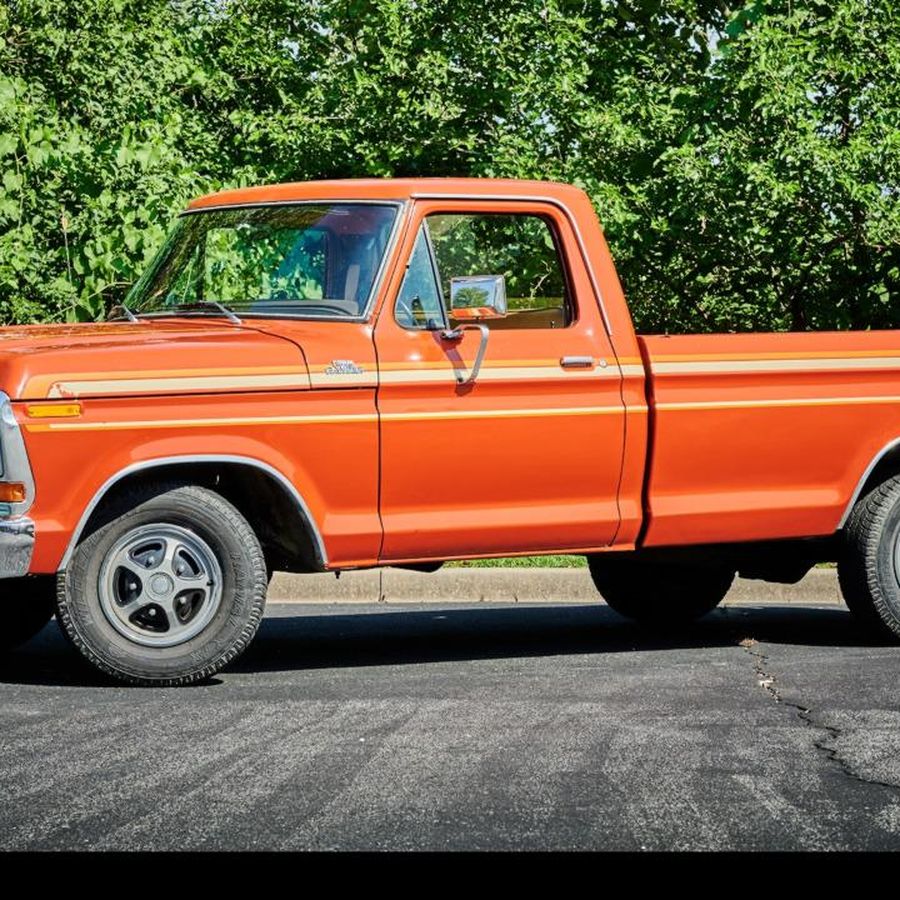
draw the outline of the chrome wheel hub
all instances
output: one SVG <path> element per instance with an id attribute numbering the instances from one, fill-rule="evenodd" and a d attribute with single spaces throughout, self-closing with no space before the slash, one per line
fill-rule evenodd
<path id="1" fill-rule="evenodd" d="M 201 632 L 211 621 L 221 603 L 222 579 L 221 568 L 210 546 L 194 532 L 176 525 L 160 523 L 141 526 L 128 532 L 111 548 L 100 568 L 98 590 L 101 608 L 109 623 L 123 636 L 136 643 L 147 646 L 168 647 L 186 642 Z"/>

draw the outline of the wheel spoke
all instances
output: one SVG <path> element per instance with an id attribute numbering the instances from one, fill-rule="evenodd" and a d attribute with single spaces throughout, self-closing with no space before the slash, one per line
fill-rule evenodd
<path id="1" fill-rule="evenodd" d="M 208 589 L 210 585 L 210 581 L 206 573 L 202 572 L 195 576 L 172 574 L 175 585 L 175 593 L 176 595 L 185 591 L 201 591 L 205 596 L 208 592 Z"/>
<path id="2" fill-rule="evenodd" d="M 178 628 L 180 624 L 175 609 L 175 597 L 169 597 L 158 601 L 158 605 L 162 608 L 163 612 L 167 619 L 169 631 L 172 631 Z"/>
<path id="3" fill-rule="evenodd" d="M 173 571 L 173 561 L 179 546 L 178 542 L 172 539 L 165 539 L 163 542 L 163 550 L 162 555 L 155 568 L 156 568 L 171 574 Z"/>
<path id="4" fill-rule="evenodd" d="M 128 602 L 123 604 L 119 604 L 117 608 L 119 613 L 126 619 L 129 619 L 139 609 L 147 605 L 147 600 L 143 597 L 136 597 Z"/>
<path id="5" fill-rule="evenodd" d="M 139 587 L 143 579 L 143 573 L 139 566 L 133 561 L 126 548 L 123 548 L 112 557 L 110 565 L 113 571 L 122 569 L 136 582 L 135 589 Z"/>

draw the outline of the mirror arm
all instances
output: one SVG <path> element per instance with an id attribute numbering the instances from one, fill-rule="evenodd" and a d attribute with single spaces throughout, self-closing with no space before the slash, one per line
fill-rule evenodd
<path id="1" fill-rule="evenodd" d="M 446 341 L 458 342 L 462 339 L 465 330 L 478 330 L 481 335 L 481 341 L 472 369 L 467 377 L 458 369 L 454 369 L 458 385 L 465 385 L 474 383 L 480 371 L 486 350 L 490 330 L 484 324 L 464 324 L 452 329 L 441 330 L 441 338 Z"/>

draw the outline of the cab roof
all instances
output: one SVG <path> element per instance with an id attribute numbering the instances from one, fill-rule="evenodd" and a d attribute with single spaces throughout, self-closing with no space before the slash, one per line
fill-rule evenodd
<path id="1" fill-rule="evenodd" d="M 198 198 L 189 203 L 188 209 L 315 200 L 368 200 L 405 201 L 420 195 L 446 195 L 527 197 L 532 198 L 546 197 L 565 202 L 585 195 L 581 190 L 573 186 L 556 182 L 528 180 L 477 178 L 400 178 L 396 179 L 352 179 L 297 182 L 225 190 Z"/>

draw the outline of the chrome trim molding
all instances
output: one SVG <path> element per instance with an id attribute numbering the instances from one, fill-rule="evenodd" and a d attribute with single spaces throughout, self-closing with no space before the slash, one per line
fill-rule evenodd
<path id="1" fill-rule="evenodd" d="M 535 195 L 456 194 L 452 193 L 413 193 L 409 196 L 414 200 L 444 200 L 502 202 L 526 202 L 550 204 L 562 212 L 569 223 L 576 238 L 589 279 L 608 335 L 612 337 L 612 328 L 606 310 L 601 292 L 578 223 L 570 209 L 561 201 L 555 198 Z"/>
<path id="2" fill-rule="evenodd" d="M 33 521 L 25 516 L 11 520 L 0 520 L 0 579 L 22 577 L 28 574 L 32 557 L 35 539 L 34 534 L 35 530 Z M 2 605 L 2 597 L 0 597 L 0 605 Z"/>
<path id="3" fill-rule="evenodd" d="M 80 518 L 58 567 L 60 572 L 66 568 L 82 533 L 91 515 L 108 491 L 121 480 L 137 472 L 177 464 L 227 463 L 244 465 L 261 470 L 272 477 L 288 490 L 298 507 L 313 536 L 317 559 L 324 571 L 327 565 L 327 556 L 320 532 L 305 500 L 292 482 L 281 472 L 269 464 L 255 458 L 235 455 L 200 454 L 180 456 L 162 457 L 136 463 L 126 467 L 109 478 L 96 492 Z"/>
<path id="4" fill-rule="evenodd" d="M 405 200 L 390 200 L 324 198 L 315 200 L 263 201 L 215 205 L 184 209 L 177 217 L 200 214 L 204 212 L 279 206 L 316 205 L 330 204 L 395 206 L 396 210 L 395 219 L 368 297 L 363 312 L 356 316 L 312 316 L 297 314 L 258 314 L 240 311 L 245 319 L 264 318 L 290 319 L 297 321 L 313 321 L 368 322 L 376 300 L 380 293 L 388 261 L 393 255 L 401 229 L 401 225 L 405 223 L 408 204 Z M 152 316 L 161 317 L 161 313 L 142 314 L 142 318 Z"/>
<path id="5" fill-rule="evenodd" d="M 844 528 L 854 507 L 859 499 L 865 485 L 877 466 L 886 455 L 893 450 L 900 447 L 900 438 L 896 438 L 883 447 L 876 456 L 872 459 L 859 480 L 853 493 L 837 526 L 836 530 L 840 530 Z"/>
<path id="6" fill-rule="evenodd" d="M 25 485 L 26 497 L 24 502 L 9 503 L 10 514 L 2 518 L 11 518 L 22 516 L 28 512 L 35 500 L 35 484 L 21 428 L 16 420 L 13 408 L 9 398 L 4 392 L 0 391 L 0 455 L 2 459 L 3 481 L 20 482 Z"/>
<path id="7" fill-rule="evenodd" d="M 371 199 L 362 199 L 357 197 L 350 196 L 341 198 L 337 197 L 299 200 L 277 200 L 214 204 L 186 208 L 176 215 L 180 217 L 212 210 L 223 210 L 277 206 L 309 205 L 314 204 L 320 205 L 329 203 L 340 204 L 383 205 L 403 205 L 407 202 L 401 198 Z"/>

